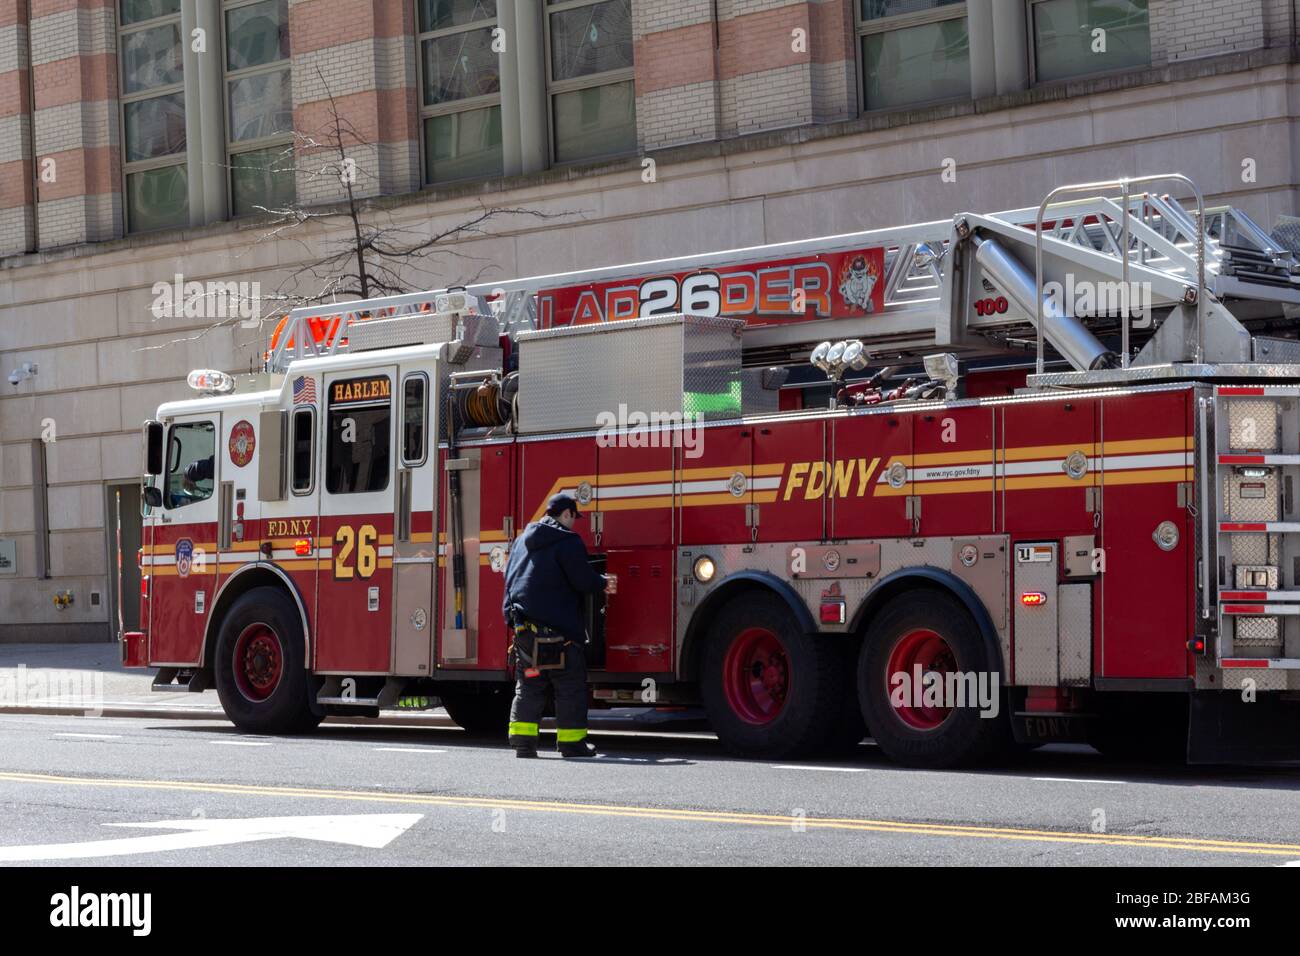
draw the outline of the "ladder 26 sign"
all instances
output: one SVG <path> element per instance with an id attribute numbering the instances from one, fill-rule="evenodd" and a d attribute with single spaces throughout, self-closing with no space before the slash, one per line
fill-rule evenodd
<path id="1" fill-rule="evenodd" d="M 870 248 L 744 264 L 727 267 L 540 290 L 537 297 L 539 324 L 541 328 L 588 324 L 679 313 L 744 318 L 751 327 L 810 319 L 842 318 L 882 312 L 884 295 L 884 249 Z"/>

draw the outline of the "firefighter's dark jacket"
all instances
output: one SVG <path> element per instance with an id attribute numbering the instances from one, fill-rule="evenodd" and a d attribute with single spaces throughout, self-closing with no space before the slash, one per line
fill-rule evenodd
<path id="1" fill-rule="evenodd" d="M 604 591 L 605 581 L 588 563 L 586 549 L 581 537 L 548 515 L 529 525 L 511 548 L 505 579 L 504 614 L 509 621 L 512 607 L 518 616 L 549 627 L 572 639 L 583 640 L 586 634 L 582 595 Z"/>

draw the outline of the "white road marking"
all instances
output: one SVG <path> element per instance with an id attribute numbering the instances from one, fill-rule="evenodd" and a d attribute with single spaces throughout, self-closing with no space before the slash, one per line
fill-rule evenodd
<path id="1" fill-rule="evenodd" d="M 431 754 L 446 753 L 447 751 L 443 749 L 421 748 L 383 747 L 374 747 L 374 751 L 387 752 L 408 753 Z"/>
<path id="2" fill-rule="evenodd" d="M 0 862 L 96 858 L 217 846 L 287 838 L 352 845 L 381 850 L 421 819 L 424 814 L 354 814 L 349 815 L 236 819 L 189 819 L 141 823 L 115 823 L 108 826 L 167 829 L 181 832 L 129 838 L 58 844 L 0 847 Z"/>
<path id="3" fill-rule="evenodd" d="M 208 742 L 214 745 L 247 746 L 259 747 L 266 746 L 271 746 L 270 742 L 238 740 L 216 740 Z"/>
<path id="4" fill-rule="evenodd" d="M 833 767 L 827 766 L 787 765 L 772 765 L 771 769 L 816 771 L 844 772 L 851 773 L 866 772 L 868 768 Z"/>
<path id="5" fill-rule="evenodd" d="M 1106 784 L 1127 785 L 1130 781 L 1099 779 L 1075 778 L 1033 777 L 1032 780 L 1046 782 L 1083 783 Z"/>
<path id="6" fill-rule="evenodd" d="M 113 734 L 81 733 L 68 732 L 62 732 L 52 735 L 56 737 L 98 739 L 119 739 L 123 735 Z"/>

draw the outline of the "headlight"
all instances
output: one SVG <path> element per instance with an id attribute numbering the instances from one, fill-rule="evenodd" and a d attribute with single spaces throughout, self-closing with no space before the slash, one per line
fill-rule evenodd
<path id="1" fill-rule="evenodd" d="M 716 571 L 716 567 L 712 559 L 706 555 L 696 559 L 693 568 L 693 572 L 697 580 L 703 583 L 707 583 L 712 580 Z"/>

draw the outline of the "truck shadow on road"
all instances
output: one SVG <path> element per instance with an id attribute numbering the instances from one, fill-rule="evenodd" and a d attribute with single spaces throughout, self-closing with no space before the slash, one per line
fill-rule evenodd
<path id="1" fill-rule="evenodd" d="M 618 733 L 593 731 L 591 737 L 602 754 L 588 765 L 666 767 L 718 763 L 745 763 L 766 767 L 775 765 L 856 775 L 873 773 L 938 774 L 965 777 L 993 775 L 1060 782 L 1134 784 L 1194 787 L 1253 788 L 1267 790 L 1300 791 L 1300 765 L 1242 766 L 1191 766 L 1152 762 L 1128 762 L 1107 758 L 1084 744 L 1054 744 L 979 767 L 933 770 L 910 768 L 893 762 L 868 739 L 848 752 L 801 758 L 749 758 L 729 753 L 711 733 L 656 734 L 652 732 Z M 402 747 L 497 752 L 503 758 L 514 759 L 504 740 L 492 735 L 472 734 L 455 727 L 368 726 L 347 724 L 325 724 L 308 736 L 282 739 L 327 744 L 332 741 Z M 182 729 L 197 733 L 245 736 L 233 727 L 193 726 L 179 728 L 171 724 L 156 729 Z M 543 730 L 540 747 L 543 759 L 560 759 L 554 751 L 554 737 Z"/>

